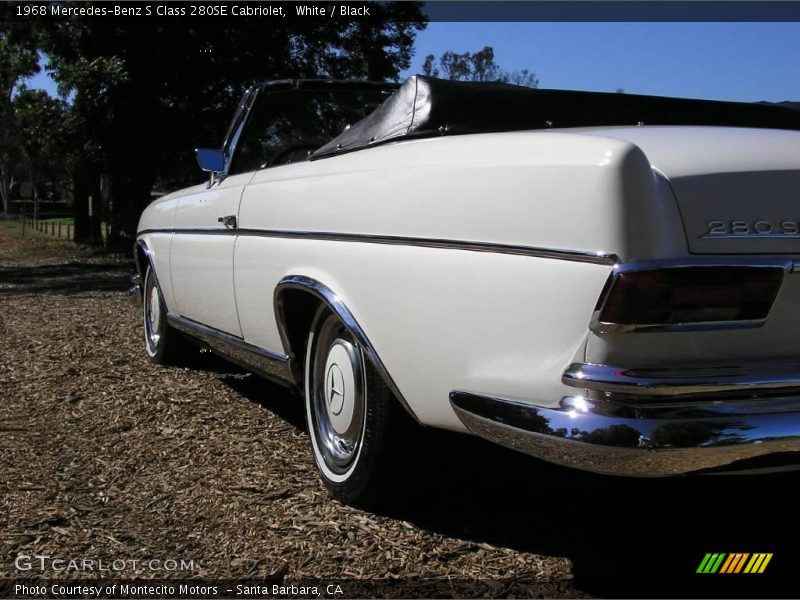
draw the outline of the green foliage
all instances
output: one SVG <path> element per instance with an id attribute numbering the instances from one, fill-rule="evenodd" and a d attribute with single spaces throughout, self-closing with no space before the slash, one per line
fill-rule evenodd
<path id="1" fill-rule="evenodd" d="M 68 143 L 69 137 L 66 125 L 68 121 L 68 107 L 63 100 L 53 98 L 43 91 L 21 87 L 12 104 L 21 138 L 21 146 L 32 174 L 31 178 L 51 181 L 61 178 L 65 175 L 65 160 L 68 154 Z"/>
<path id="2" fill-rule="evenodd" d="M 22 43 L 16 30 L 12 29 L 8 23 L 0 23 L 0 92 L 2 96 L 0 100 L 0 106 L 6 107 L 10 105 L 14 92 L 21 80 L 37 73 L 39 69 L 37 52 L 31 45 Z"/>
<path id="3" fill-rule="evenodd" d="M 33 45 L 34 39 L 23 35 L 19 28 L 10 23 L 0 21 L 0 197 L 2 201 L 4 213 L 8 212 L 10 201 L 10 189 L 15 172 L 19 169 L 25 157 L 21 144 L 21 136 L 12 103 L 12 99 L 22 80 L 38 72 L 38 55 Z"/>
<path id="4" fill-rule="evenodd" d="M 459 81 L 488 82 L 503 82 L 526 87 L 537 88 L 539 82 L 534 73 L 526 69 L 511 72 L 504 70 L 495 62 L 494 51 L 491 46 L 487 46 L 474 53 L 466 52 L 461 54 L 451 51 L 444 52 L 438 59 L 432 54 L 427 56 L 423 64 L 423 71 L 425 75 Z"/>
<path id="5" fill-rule="evenodd" d="M 194 162 L 193 148 L 220 145 L 230 118 L 245 89 L 258 81 L 299 77 L 323 77 L 382 80 L 396 80 L 400 71 L 409 66 L 416 31 L 424 27 L 418 3 L 397 2 L 371 5 L 372 19 L 355 21 L 342 28 L 317 20 L 265 24 L 257 19 L 200 21 L 188 20 L 140 22 L 88 20 L 44 23 L 41 27 L 41 48 L 49 58 L 48 69 L 58 84 L 60 93 L 73 99 L 68 121 L 75 148 L 85 157 L 95 157 L 110 178 L 113 201 L 112 230 L 130 236 L 154 185 L 167 190 L 203 180 Z"/>

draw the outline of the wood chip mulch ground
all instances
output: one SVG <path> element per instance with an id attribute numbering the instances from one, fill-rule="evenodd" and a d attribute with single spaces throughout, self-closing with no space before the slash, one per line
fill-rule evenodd
<path id="1" fill-rule="evenodd" d="M 133 267 L 129 257 L 103 254 L 31 232 L 22 240 L 19 228 L 0 221 L 0 597 L 7 596 L 8 583 L 19 578 L 83 579 L 96 576 L 143 580 L 270 580 L 276 582 L 342 582 L 346 596 L 443 597 L 707 597 L 796 597 L 796 472 L 740 477 L 613 478 L 554 467 L 468 436 L 418 429 L 407 433 L 408 460 L 385 504 L 366 512 L 329 500 L 311 463 L 301 403 L 287 392 L 208 355 L 196 355 L 193 369 L 156 367 L 145 360 L 139 312 L 125 294 Z M 775 552 L 768 578 L 719 580 L 694 574 L 705 552 Z M 109 573 L 15 567 L 18 557 L 39 555 L 65 560 L 123 561 L 123 570 Z"/>
<path id="2" fill-rule="evenodd" d="M 418 460 L 418 475 L 403 482 L 403 491 L 375 512 L 364 512 L 329 500 L 312 467 L 300 403 L 282 389 L 206 356 L 195 369 L 155 367 L 145 359 L 138 309 L 125 294 L 132 265 L 128 257 L 100 254 L 29 233 L 26 238 L 0 225 L 0 580 L 22 577 L 84 578 L 92 573 L 18 571 L 13 564 L 19 555 L 135 561 L 114 576 L 144 578 L 274 578 L 290 581 L 337 579 L 401 581 L 398 595 L 556 597 L 583 597 L 572 585 L 573 563 L 564 555 L 565 544 L 581 544 L 570 527 L 556 544 L 562 511 L 523 479 L 539 464 L 464 436 L 419 432 L 419 444 L 433 455 Z M 141 568 L 152 559 L 190 561 L 187 571 Z"/>

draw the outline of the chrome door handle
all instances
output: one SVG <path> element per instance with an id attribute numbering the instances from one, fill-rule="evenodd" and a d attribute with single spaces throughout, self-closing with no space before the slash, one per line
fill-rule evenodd
<path id="1" fill-rule="evenodd" d="M 237 229 L 237 219 L 236 215 L 228 215 L 226 216 L 222 216 L 218 218 L 218 222 L 222 223 L 226 229 Z"/>

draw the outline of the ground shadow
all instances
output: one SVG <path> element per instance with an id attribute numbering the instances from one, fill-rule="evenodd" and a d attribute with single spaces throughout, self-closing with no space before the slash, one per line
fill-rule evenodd
<path id="1" fill-rule="evenodd" d="M 595 475 L 547 464 L 472 437 L 431 431 L 424 434 L 428 439 L 423 460 L 418 460 L 417 475 L 395 494 L 385 508 L 387 514 L 445 534 L 536 553 L 565 556 L 572 560 L 578 589 L 602 596 L 648 596 L 682 597 L 796 595 L 796 588 L 787 589 L 787 580 L 776 583 L 757 578 L 741 581 L 713 579 L 694 573 L 706 552 L 777 552 L 770 574 L 788 576 L 798 553 L 794 546 L 795 532 L 791 516 L 795 502 L 787 491 L 798 476 L 794 473 L 765 476 L 690 476 L 666 478 L 625 478 Z M 642 588 L 642 579 L 651 581 L 649 588 Z"/>
<path id="2" fill-rule="evenodd" d="M 29 295 L 33 294 L 70 295 L 90 292 L 115 291 L 125 291 L 130 285 L 130 277 L 134 271 L 133 262 L 119 262 L 85 263 L 71 262 L 59 264 L 30 267 L 0 267 L 0 295 Z"/>
<path id="3" fill-rule="evenodd" d="M 288 424 L 301 431 L 306 431 L 305 414 L 302 400 L 291 392 L 288 388 L 276 384 L 254 375 L 250 375 L 243 377 L 228 375 L 221 380 L 238 393 L 276 415 Z"/>
<path id="4" fill-rule="evenodd" d="M 540 554 L 566 556 L 573 562 L 576 588 L 595 595 L 625 597 L 790 597 L 796 595 L 793 568 L 799 552 L 794 546 L 796 501 L 791 485 L 799 479 L 797 472 L 766 475 L 701 475 L 650 479 L 601 476 L 551 465 L 470 436 L 416 427 L 407 433 L 407 453 L 395 479 L 399 483 L 373 512 L 413 523 L 424 529 L 452 537 Z M 299 428 L 305 428 L 302 404 L 284 389 L 255 377 L 226 381 L 235 390 Z M 748 577 L 701 575 L 694 573 L 706 552 L 774 552 L 774 557 L 766 574 Z"/>

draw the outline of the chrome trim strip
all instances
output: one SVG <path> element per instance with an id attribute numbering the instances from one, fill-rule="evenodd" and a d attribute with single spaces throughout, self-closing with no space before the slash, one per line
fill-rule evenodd
<path id="1" fill-rule="evenodd" d="M 249 235 L 273 237 L 302 238 L 324 241 L 337 241 L 410 246 L 520 255 L 605 265 L 615 265 L 618 261 L 616 255 L 600 252 L 592 253 L 560 249 L 552 249 L 488 242 L 473 242 L 460 240 L 365 234 L 345 234 L 325 232 L 295 232 L 268 230 L 239 229 L 240 235 Z"/>
<path id="2" fill-rule="evenodd" d="M 698 322 L 669 324 L 651 324 L 647 325 L 619 324 L 599 321 L 599 311 L 593 314 L 590 324 L 590 330 L 599 335 L 610 334 L 641 333 L 668 332 L 685 332 L 752 329 L 762 327 L 767 319 Z"/>
<path id="3" fill-rule="evenodd" d="M 362 348 L 373 366 L 399 402 L 408 413 L 415 421 L 419 422 L 417 417 L 403 396 L 374 347 L 353 315 L 338 295 L 322 283 L 309 277 L 298 275 L 290 275 L 281 279 L 275 289 L 273 299 L 274 309 L 280 335 L 285 351 L 289 357 L 292 364 L 296 364 L 287 331 L 285 314 L 286 310 L 283 294 L 284 290 L 295 289 L 311 293 L 319 299 L 340 318 Z"/>
<path id="4" fill-rule="evenodd" d="M 773 454 L 800 451 L 800 395 L 789 399 L 783 411 L 768 412 L 762 404 L 752 410 L 727 413 L 722 407 L 716 412 L 704 413 L 692 410 L 667 416 L 640 410 L 635 413 L 617 414 L 611 409 L 612 403 L 602 401 L 595 403 L 582 397 L 566 396 L 554 407 L 544 407 L 520 400 L 454 390 L 450 395 L 450 403 L 457 416 L 471 433 L 499 444 L 557 464 L 600 473 L 630 476 L 666 476 L 722 467 L 742 460 L 768 457 Z"/>
<path id="5" fill-rule="evenodd" d="M 610 253 L 577 251 L 562 249 L 553 249 L 489 242 L 473 242 L 460 240 L 369 234 L 324 232 L 320 231 L 296 231 L 241 228 L 236 230 L 213 228 L 185 229 L 148 229 L 138 232 L 138 236 L 154 233 L 172 233 L 188 235 L 233 235 L 326 241 L 332 241 L 411 246 L 519 255 L 612 266 L 619 262 L 618 256 Z"/>
<path id="6" fill-rule="evenodd" d="M 562 383 L 568 386 L 606 393 L 618 393 L 642 396 L 679 396 L 717 394 L 723 393 L 755 395 L 789 391 L 800 393 L 800 364 L 772 364 L 754 363 L 750 365 L 693 368 L 689 367 L 657 368 L 632 368 L 628 369 L 606 365 L 574 363 L 567 368 L 562 376 Z"/>
<path id="7" fill-rule="evenodd" d="M 793 259 L 773 256 L 761 257 L 752 257 L 730 256 L 695 256 L 672 259 L 662 259 L 621 263 L 615 266 L 615 273 L 621 273 L 635 271 L 651 270 L 667 268 L 716 267 L 743 267 L 766 268 L 780 268 L 788 272 L 792 267 Z"/>
<path id="8" fill-rule="evenodd" d="M 623 273 L 651 270 L 708 267 L 770 268 L 784 270 L 784 276 L 793 272 L 796 261 L 790 258 L 775 257 L 755 258 L 747 257 L 727 256 L 723 258 L 717 257 L 696 257 L 632 262 L 615 264 L 590 320 L 590 330 L 597 335 L 610 334 L 721 330 L 757 328 L 763 326 L 768 317 L 761 319 L 699 322 L 667 324 L 619 324 L 600 321 L 600 317 L 616 280 Z"/>
<path id="9" fill-rule="evenodd" d="M 164 228 L 153 228 L 141 230 L 137 233 L 137 237 L 150 234 L 173 234 L 178 233 L 188 235 L 237 235 L 238 231 L 225 228 L 213 227 L 208 228 L 186 228 L 182 229 Z"/>
<path id="10" fill-rule="evenodd" d="M 246 342 L 241 338 L 207 326 L 182 316 L 167 315 L 168 323 L 177 330 L 206 344 L 213 350 L 226 358 L 278 383 L 295 385 L 296 383 L 289 362 L 289 357 Z"/>

